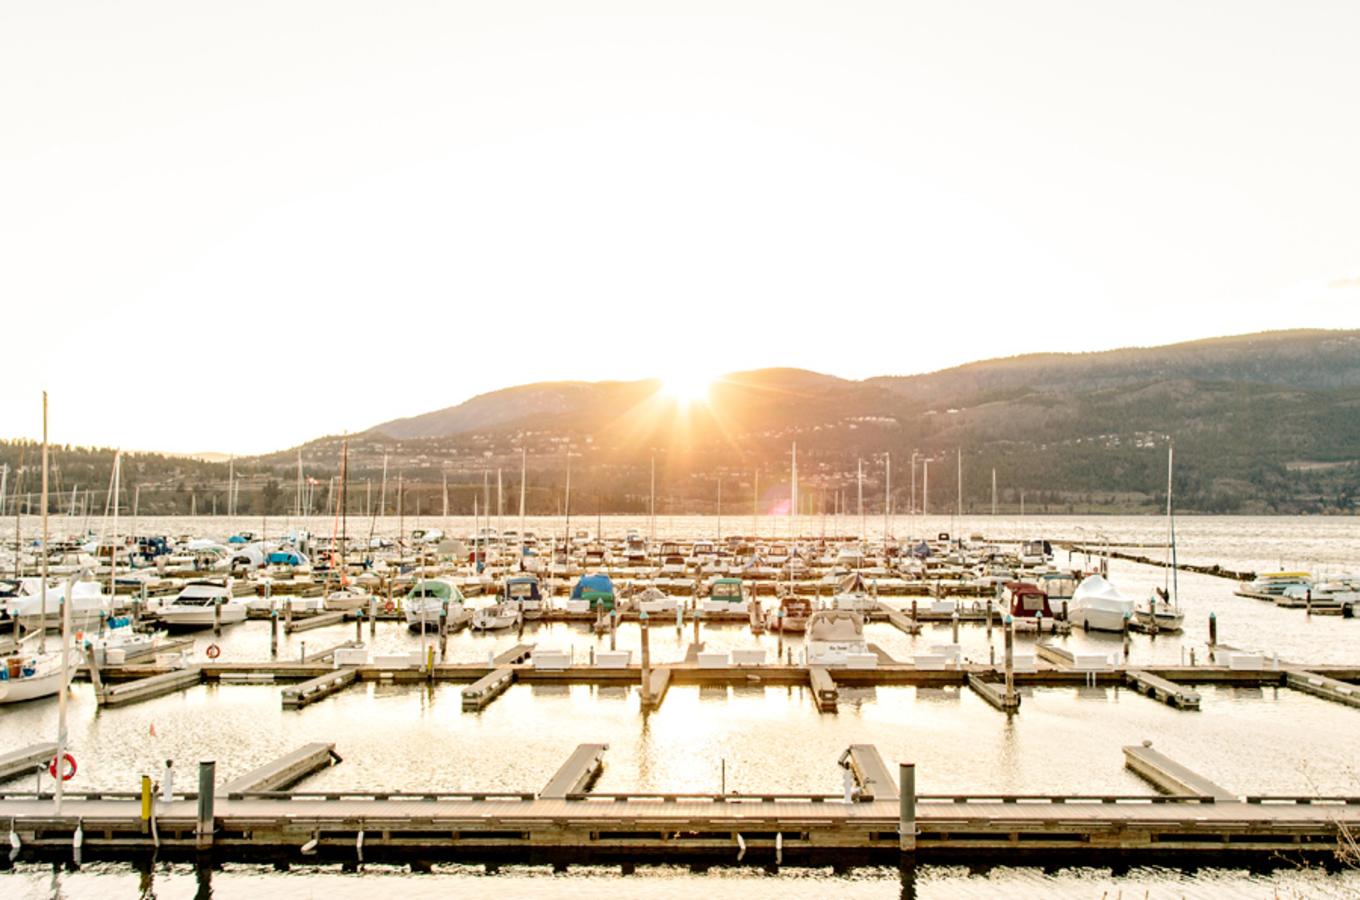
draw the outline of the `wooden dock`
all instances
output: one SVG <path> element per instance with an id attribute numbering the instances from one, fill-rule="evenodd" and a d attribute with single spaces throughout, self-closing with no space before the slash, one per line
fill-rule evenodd
<path id="1" fill-rule="evenodd" d="M 286 688 L 281 693 L 281 703 L 284 709 L 300 709 L 336 693 L 355 683 L 358 677 L 358 669 L 354 667 L 344 667 Z"/>
<path id="2" fill-rule="evenodd" d="M 649 674 L 648 691 L 643 701 L 644 711 L 654 711 L 660 708 L 665 698 L 672 680 L 672 668 L 668 666 L 653 668 Z"/>
<path id="3" fill-rule="evenodd" d="M 494 656 L 492 665 L 499 666 L 515 665 L 521 663 L 528 662 L 536 645 L 520 643 Z"/>
<path id="4" fill-rule="evenodd" d="M 222 785 L 218 790 L 229 799 L 238 800 L 252 794 L 261 794 L 282 791 L 303 779 L 339 761 L 334 743 L 310 743 L 299 748 Z"/>
<path id="5" fill-rule="evenodd" d="M 1018 692 L 1006 693 L 1004 684 L 985 680 L 980 675 L 970 672 L 967 676 L 967 686 L 993 707 L 1004 712 L 1011 713 L 1018 712 L 1020 705 L 1020 696 Z"/>
<path id="6" fill-rule="evenodd" d="M 879 604 L 878 611 L 884 615 L 887 621 L 900 631 L 909 635 L 920 635 L 922 627 L 920 621 L 899 610 Z"/>
<path id="7" fill-rule="evenodd" d="M 20 749 L 0 754 L 0 781 L 31 773 L 39 766 L 46 768 L 56 755 L 57 743 L 46 743 L 33 744 Z"/>
<path id="8" fill-rule="evenodd" d="M 603 770 L 603 754 L 608 748 L 608 744 L 580 744 L 539 793 L 539 798 L 546 800 L 566 800 L 569 796 L 584 794 Z"/>
<path id="9" fill-rule="evenodd" d="M 499 666 L 461 691 L 463 711 L 480 711 L 507 690 L 514 683 L 516 676 L 514 667 L 508 666 Z"/>
<path id="10" fill-rule="evenodd" d="M 1237 801 L 1238 797 L 1226 789 L 1153 749 L 1149 741 L 1141 745 L 1124 746 L 1123 750 L 1127 767 L 1159 790 L 1171 796 L 1197 798 L 1206 802 Z"/>
<path id="11" fill-rule="evenodd" d="M 901 860 L 902 801 L 878 799 L 846 804 L 841 796 L 745 794 L 578 794 L 557 798 L 511 793 L 445 795 L 336 793 L 217 800 L 211 812 L 210 860 L 353 863 L 361 845 L 365 860 L 554 863 L 736 863 L 744 843 L 744 865 L 800 865 L 895 864 Z M 1013 864 L 1051 861 L 1095 865 L 1101 860 L 1164 865 L 1181 860 L 1231 865 L 1330 858 L 1338 845 L 1338 827 L 1360 828 L 1360 798 L 1251 798 L 1262 802 L 1206 802 L 1194 796 L 917 795 L 912 806 L 916 862 Z M 23 859 L 69 860 L 74 833 L 81 828 L 86 860 L 158 853 L 158 859 L 200 860 L 195 800 L 176 800 L 158 809 L 156 841 L 144 830 L 136 794 L 84 796 L 68 795 L 61 815 L 54 814 L 50 795 L 0 798 L 0 816 L 21 837 Z"/>
<path id="12" fill-rule="evenodd" d="M 1360 687 L 1314 672 L 1291 666 L 1284 669 L 1286 686 L 1320 698 L 1354 707 L 1360 707 Z"/>
<path id="13" fill-rule="evenodd" d="M 1165 703 L 1175 708 L 1185 710 L 1200 710 L 1201 697 L 1196 691 L 1147 672 L 1141 670 L 1129 669 L 1124 674 L 1125 680 L 1134 690 Z"/>
<path id="14" fill-rule="evenodd" d="M 284 629 L 285 634 L 291 634 L 303 632 L 343 623 L 346 618 L 346 613 L 342 611 L 312 614 L 304 617 L 293 617 L 286 621 Z"/>
<path id="15" fill-rule="evenodd" d="M 840 764 L 850 770 L 859 788 L 861 800 L 880 800 L 895 802 L 899 800 L 898 787 L 874 744 L 855 744 L 850 746 L 841 758 Z"/>
<path id="16" fill-rule="evenodd" d="M 97 704 L 103 706 L 117 706 L 140 702 L 180 691 L 197 685 L 203 681 L 202 666 L 192 666 L 184 669 L 178 669 L 120 684 L 106 685 L 98 695 Z"/>
<path id="17" fill-rule="evenodd" d="M 813 697 L 819 711 L 824 712 L 837 712 L 839 695 L 835 681 L 825 667 L 813 666 L 807 669 L 809 681 L 811 686 Z"/>

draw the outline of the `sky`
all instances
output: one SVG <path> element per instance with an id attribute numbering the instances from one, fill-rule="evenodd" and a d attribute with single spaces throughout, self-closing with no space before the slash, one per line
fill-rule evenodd
<path id="1" fill-rule="evenodd" d="M 1285 327 L 1360 328 L 1360 52 L 1360 3 L 1232 0 L 881 2 L 783 0 L 388 2 L 10 1 L 0 5 L 0 293 L 5 337 L 0 436 L 38 436 L 42 390 L 50 391 L 53 441 L 181 452 L 259 453 L 455 404 L 487 390 L 540 380 L 662 377 L 691 383 L 730 370 L 793 365 L 851 378 L 922 372 L 998 355 L 1144 345 Z"/>

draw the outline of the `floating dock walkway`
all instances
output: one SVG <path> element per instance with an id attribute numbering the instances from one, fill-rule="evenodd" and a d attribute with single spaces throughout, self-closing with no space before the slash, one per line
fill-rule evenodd
<path id="1" fill-rule="evenodd" d="M 1073 861 L 1090 866 L 1103 859 L 1139 864 L 1191 861 L 1236 865 L 1330 858 L 1343 828 L 1360 828 L 1360 797 L 1237 797 L 1145 746 L 1124 749 L 1130 765 L 1174 795 L 933 795 L 917 793 L 915 767 L 901 764 L 897 780 L 872 746 L 855 744 L 840 757 L 861 789 L 848 799 L 843 795 L 735 793 L 595 793 L 588 789 L 602 767 L 605 744 L 581 744 L 539 793 L 279 792 L 276 787 L 330 762 L 330 745 L 316 743 L 216 788 L 212 762 L 200 764 L 198 793 L 156 805 L 155 830 L 149 828 L 139 793 L 68 793 L 59 815 L 49 795 L 17 792 L 0 795 L 0 821 L 11 823 L 22 859 L 69 859 L 79 830 L 85 859 L 157 856 L 163 859 L 354 863 L 381 861 L 427 866 L 430 862 L 643 863 L 848 865 L 936 860 L 998 864 Z"/>
<path id="2" fill-rule="evenodd" d="M 1237 802 L 1240 798 L 1236 795 L 1152 748 L 1150 741 L 1140 745 L 1125 746 L 1123 750 L 1127 767 L 1159 790 L 1171 796 L 1196 798 L 1208 802 Z"/>
<path id="3" fill-rule="evenodd" d="M 565 800 L 570 796 L 585 793 L 603 770 L 603 754 L 608 748 L 608 744 L 580 744 L 539 793 L 540 798 L 546 800 Z"/>
<path id="4" fill-rule="evenodd" d="M 340 761 L 333 743 L 310 743 L 222 785 L 218 790 L 232 800 L 238 800 L 253 794 L 264 794 L 282 791 L 303 779 L 335 763 Z"/>
<path id="5" fill-rule="evenodd" d="M 46 768 L 56 756 L 57 743 L 38 743 L 0 755 L 0 781 L 6 780 L 31 773 L 40 766 Z"/>

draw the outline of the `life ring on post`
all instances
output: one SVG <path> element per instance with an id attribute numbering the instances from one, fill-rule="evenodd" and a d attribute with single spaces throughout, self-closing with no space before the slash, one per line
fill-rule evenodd
<path id="1" fill-rule="evenodd" d="M 65 753 L 59 760 L 65 763 L 64 771 L 60 776 L 62 781 L 69 781 L 75 776 L 78 767 L 75 759 L 71 753 Z M 52 778 L 58 778 L 58 766 L 59 758 L 54 756 L 47 768 Z"/>
<path id="2" fill-rule="evenodd" d="M 217 659 L 221 653 L 221 648 L 216 643 L 212 644 L 206 649 L 205 654 L 209 659 Z"/>
<path id="3" fill-rule="evenodd" d="M 385 613 L 391 614 L 395 612 L 396 607 L 394 601 L 388 598 L 385 603 L 383 608 Z"/>

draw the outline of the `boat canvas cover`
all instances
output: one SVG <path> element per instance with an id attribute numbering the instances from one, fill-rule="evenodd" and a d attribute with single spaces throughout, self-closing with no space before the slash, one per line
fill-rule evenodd
<path id="1" fill-rule="evenodd" d="M 277 550 L 270 553 L 268 557 L 268 563 L 272 565 L 303 565 L 306 559 L 300 554 L 295 551 L 289 550 Z"/>
<path id="2" fill-rule="evenodd" d="M 592 607 L 597 600 L 604 600 L 611 604 L 615 593 L 612 581 L 608 576 L 601 574 L 594 574 L 581 577 L 572 589 L 571 599 L 578 600 L 584 599 L 591 601 Z"/>
<path id="3" fill-rule="evenodd" d="M 407 599 L 414 599 L 430 597 L 443 601 L 450 601 L 454 599 L 454 587 L 447 582 L 438 580 L 423 580 L 415 583 L 408 593 Z"/>
<path id="4" fill-rule="evenodd" d="M 841 594 L 852 594 L 867 593 L 867 588 L 860 574 L 856 572 L 842 579 L 839 584 L 838 591 Z"/>
<path id="5" fill-rule="evenodd" d="M 1132 609 L 1132 601 L 1126 598 L 1111 582 L 1099 575 L 1093 575 L 1084 579 L 1078 586 L 1073 596 L 1074 604 L 1111 609 L 1125 607 Z"/>
<path id="6" fill-rule="evenodd" d="M 861 617 L 849 611 L 831 610 L 823 610 L 814 614 L 808 626 L 807 636 L 811 640 L 837 643 L 859 641 L 863 635 L 863 621 Z"/>
<path id="7" fill-rule="evenodd" d="M 710 591 L 710 599 L 740 602 L 743 598 L 741 579 L 731 578 L 721 578 L 715 580 Z"/>

